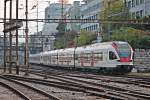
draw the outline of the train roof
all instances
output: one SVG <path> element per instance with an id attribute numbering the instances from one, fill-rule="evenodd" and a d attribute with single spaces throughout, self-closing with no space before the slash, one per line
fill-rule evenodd
<path id="1" fill-rule="evenodd" d="M 108 49 L 112 49 L 112 45 L 113 43 L 118 44 L 129 44 L 127 42 L 119 41 L 113 41 L 111 42 L 106 42 L 100 43 L 96 43 L 89 45 L 78 47 L 76 49 L 76 52 L 81 52 L 85 50 L 88 51 L 94 50 L 94 51 L 98 49 L 101 50 L 99 49 L 103 50 Z M 66 49 L 61 49 L 49 51 L 43 52 L 39 54 L 43 54 L 41 55 L 45 54 L 57 54 L 58 52 L 61 53 L 70 53 L 74 52 L 74 50 L 75 48 L 64 48 Z"/>

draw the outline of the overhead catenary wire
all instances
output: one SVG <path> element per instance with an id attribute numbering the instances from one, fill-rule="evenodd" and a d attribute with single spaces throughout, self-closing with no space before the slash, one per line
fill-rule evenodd
<path id="1" fill-rule="evenodd" d="M 26 21 L 35 22 L 39 21 L 37 22 L 52 23 L 59 23 L 63 21 L 61 20 L 63 20 L 64 23 L 108 23 L 123 24 L 150 24 L 150 20 L 145 20 L 147 21 L 139 19 L 127 20 L 108 20 L 94 19 L 27 19 L 28 20 L 24 19 L 18 19 L 12 18 L 12 20 L 17 21 L 17 20 L 25 22 Z M 0 18 L 0 20 L 4 20 L 4 18 Z M 6 21 L 8 21 L 10 20 L 6 18 Z"/>

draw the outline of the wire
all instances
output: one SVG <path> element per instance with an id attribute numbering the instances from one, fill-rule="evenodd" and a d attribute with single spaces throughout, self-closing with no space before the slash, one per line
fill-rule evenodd
<path id="1" fill-rule="evenodd" d="M 107 20 L 93 19 L 29 19 L 26 21 L 31 21 L 32 23 L 32 21 L 36 22 L 39 21 L 37 22 L 51 23 L 58 23 L 62 22 L 67 23 L 106 23 L 121 24 L 142 24 L 149 25 L 150 24 L 150 20 L 145 21 L 141 20 L 136 20 L 138 19 L 134 20 Z M 23 22 L 27 20 L 25 19 L 18 19 L 19 21 L 23 21 Z M 4 20 L 4 18 L 0 18 L 0 20 Z M 14 21 L 18 21 L 16 19 L 12 19 Z M 9 21 L 9 19 L 6 19 L 6 21 Z"/>

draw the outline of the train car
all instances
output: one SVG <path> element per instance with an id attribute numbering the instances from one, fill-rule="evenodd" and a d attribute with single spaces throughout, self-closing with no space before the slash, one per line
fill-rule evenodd
<path id="1" fill-rule="evenodd" d="M 57 50 L 50 51 L 42 53 L 39 54 L 41 55 L 38 55 L 43 65 L 55 66 L 59 67 L 58 66 L 65 68 L 72 68 L 86 70 L 91 70 L 91 69 L 101 73 L 127 73 L 131 71 L 133 66 L 133 52 L 132 47 L 126 42 L 118 41 L 114 41 L 112 42 L 96 43 L 91 45 L 73 48 L 69 48 Z M 33 63 L 32 59 L 30 61 Z M 35 61 L 34 61 L 35 64 L 37 62 Z M 32 58 L 32 56 L 30 57 Z M 34 55 L 33 57 L 35 57 Z"/>
<path id="2" fill-rule="evenodd" d="M 29 62 L 32 64 L 41 64 L 42 62 L 41 58 L 42 60 L 41 56 L 42 58 L 41 53 L 38 54 L 33 54 L 29 56 Z"/>

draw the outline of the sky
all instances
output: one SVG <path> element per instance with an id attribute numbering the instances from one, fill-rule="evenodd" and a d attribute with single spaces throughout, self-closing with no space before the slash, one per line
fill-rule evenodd
<path id="1" fill-rule="evenodd" d="M 38 0 L 38 7 L 39 11 L 38 9 L 39 14 L 38 15 L 39 15 L 38 18 L 42 19 L 43 18 L 45 17 L 45 12 L 44 12 L 46 7 L 49 5 L 49 1 L 51 3 L 56 3 L 60 0 Z M 37 18 L 37 10 L 36 8 L 34 9 L 32 9 L 33 6 L 37 4 L 37 0 L 28 0 L 29 2 L 29 18 Z M 25 1 L 27 0 L 19 0 L 19 9 L 20 7 L 19 12 L 19 18 L 25 18 Z M 36 22 L 29 22 L 29 34 L 31 34 L 35 33 L 37 29 L 36 26 L 37 26 Z M 3 18 L 4 17 L 3 12 L 4 14 L 3 10 L 4 12 L 4 0 L 0 0 L 0 5 L 1 3 L 0 10 L 0 18 Z M 15 1 L 17 0 L 13 0 L 13 16 L 15 19 Z M 4 24 L 0 23 L 0 34 L 3 35 L 3 25 Z M 7 18 L 9 18 L 9 2 L 7 2 L 7 10 L 8 8 L 7 13 Z M 39 31 L 42 30 L 43 23 L 39 23 Z M 80 0 L 67 0 L 70 2 L 68 3 L 73 3 L 73 1 L 82 1 Z M 24 34 L 23 30 L 19 32 L 21 35 Z"/>

